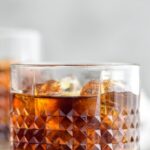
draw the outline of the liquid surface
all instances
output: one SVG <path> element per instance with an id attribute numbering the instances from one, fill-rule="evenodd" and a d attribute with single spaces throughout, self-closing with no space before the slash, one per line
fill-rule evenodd
<path id="1" fill-rule="evenodd" d="M 12 95 L 11 121 L 12 123 L 13 150 L 139 150 L 138 140 L 139 142 L 139 135 L 138 131 L 139 125 L 139 115 L 138 108 L 139 102 L 137 96 L 129 92 L 109 92 L 104 94 L 102 94 L 100 98 L 95 96 L 91 97 L 84 96 L 70 97 L 35 97 L 27 95 L 15 94 Z"/>

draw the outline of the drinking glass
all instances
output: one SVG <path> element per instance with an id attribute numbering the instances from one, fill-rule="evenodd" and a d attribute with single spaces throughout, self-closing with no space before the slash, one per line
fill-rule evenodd
<path id="1" fill-rule="evenodd" d="M 53 64 L 43 65 L 21 64 L 16 64 L 11 66 L 11 110 L 10 114 L 11 122 L 11 145 L 13 150 L 140 150 L 139 141 L 139 66 L 132 64 L 104 64 L 96 65 L 92 64 L 74 65 L 63 65 Z"/>

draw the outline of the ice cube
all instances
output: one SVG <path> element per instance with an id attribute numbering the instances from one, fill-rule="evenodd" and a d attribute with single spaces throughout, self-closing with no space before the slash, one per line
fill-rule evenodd
<path id="1" fill-rule="evenodd" d="M 62 79 L 61 79 L 60 83 L 62 94 L 62 95 L 67 96 L 79 96 L 80 94 L 80 88 L 81 88 L 79 80 L 74 76 L 70 76 L 66 77 Z"/>
<path id="2" fill-rule="evenodd" d="M 96 80 L 92 80 L 90 81 L 84 85 L 80 93 L 81 96 L 97 96 L 100 89 L 100 82 Z"/>
<path id="3" fill-rule="evenodd" d="M 34 93 L 35 95 L 50 96 L 59 95 L 61 91 L 61 89 L 60 82 L 55 80 L 48 80 L 47 82 L 38 84 L 35 85 Z"/>
<path id="4" fill-rule="evenodd" d="M 72 76 L 71 76 L 63 78 L 59 81 L 54 80 L 50 80 L 44 83 L 36 84 L 35 87 L 34 94 L 36 95 L 53 96 L 75 96 L 80 95 L 80 84 L 76 77 Z"/>
<path id="5" fill-rule="evenodd" d="M 98 96 L 96 95 L 110 92 L 114 91 L 119 92 L 121 92 L 125 90 L 124 84 L 122 82 L 110 80 L 105 80 L 101 82 L 97 80 L 92 80 L 90 81 L 84 85 L 81 91 L 80 95 L 83 96 Z"/>

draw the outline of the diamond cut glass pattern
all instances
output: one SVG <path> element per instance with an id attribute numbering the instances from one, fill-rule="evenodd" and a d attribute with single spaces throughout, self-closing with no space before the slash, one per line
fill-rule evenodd
<path id="1" fill-rule="evenodd" d="M 84 96 L 76 97 L 36 97 L 28 96 L 17 94 L 13 95 L 13 113 L 12 118 L 13 126 L 14 148 L 15 150 L 26 149 L 32 150 L 61 149 L 76 150 L 80 149 L 95 150 L 112 150 L 116 149 L 121 150 L 130 150 L 138 140 L 139 136 L 136 131 L 139 122 L 138 111 L 134 111 L 134 107 L 128 107 L 128 102 L 133 101 L 138 101 L 136 96 L 129 92 L 123 92 L 119 93 L 115 92 L 110 92 L 101 95 L 100 115 L 96 115 L 96 109 L 97 97 L 93 96 L 89 97 Z M 124 101 L 129 101 L 125 103 Z"/>
<path id="2" fill-rule="evenodd" d="M 134 91 L 131 80 L 126 79 L 123 75 L 127 72 L 126 67 L 112 70 L 108 67 L 106 72 L 102 66 L 102 70 L 95 71 L 93 66 L 88 66 L 85 70 L 85 66 L 74 66 L 70 66 L 68 71 L 68 66 L 59 66 L 59 68 L 52 66 L 30 66 L 25 66 L 27 70 L 30 68 L 32 73 L 35 76 L 27 78 L 33 78 L 29 81 L 34 81 L 32 86 L 27 89 L 24 86 L 21 82 L 23 80 L 19 80 L 15 86 L 12 85 L 11 106 L 11 136 L 12 150 L 140 150 L 139 141 L 140 138 L 139 133 L 139 101 L 138 88 Z M 14 71 L 15 75 L 12 74 L 12 81 L 16 76 L 21 79 L 20 73 L 23 66 L 15 66 Z M 129 76 L 133 76 L 132 67 L 130 66 Z M 15 69 L 20 67 L 18 73 Z M 106 75 L 103 80 L 103 73 Z M 120 75 L 115 75 L 117 71 Z M 138 86 L 138 82 L 133 84 Z M 119 73 L 121 69 L 122 74 Z M 74 70 L 75 67 L 78 70 Z M 23 89 L 19 88 L 23 87 Z"/>

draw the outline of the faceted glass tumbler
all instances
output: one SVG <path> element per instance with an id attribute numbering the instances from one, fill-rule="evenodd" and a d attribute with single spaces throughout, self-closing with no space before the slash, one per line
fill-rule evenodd
<path id="1" fill-rule="evenodd" d="M 11 113 L 10 111 L 11 119 L 11 145 L 13 150 L 140 150 L 139 141 L 140 136 L 139 133 L 139 75 L 139 66 L 132 64 L 108 64 L 92 65 L 94 64 L 86 65 L 63 65 L 53 64 L 43 65 L 21 64 L 17 64 L 11 66 Z"/>

